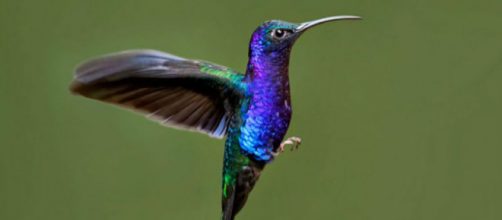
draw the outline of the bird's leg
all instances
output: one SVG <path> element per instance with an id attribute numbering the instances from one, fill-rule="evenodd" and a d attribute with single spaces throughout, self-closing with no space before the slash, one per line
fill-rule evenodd
<path id="1" fill-rule="evenodd" d="M 291 150 L 291 151 L 296 150 L 298 149 L 301 144 L 302 141 L 301 138 L 293 136 L 288 138 L 284 141 L 283 141 L 275 152 L 273 151 L 269 151 L 273 158 L 277 157 L 280 153 L 284 152 L 285 146 L 288 145 L 292 145 Z"/>
<path id="2" fill-rule="evenodd" d="M 296 150 L 298 149 L 301 144 L 302 140 L 301 138 L 293 136 L 288 138 L 280 144 L 279 148 L 279 152 L 283 152 L 286 145 L 292 145 L 291 150 L 291 151 Z"/>

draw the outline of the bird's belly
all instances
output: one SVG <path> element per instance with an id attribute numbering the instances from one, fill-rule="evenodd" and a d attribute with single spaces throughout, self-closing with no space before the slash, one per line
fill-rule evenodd
<path id="1" fill-rule="evenodd" d="M 267 162 L 272 160 L 272 153 L 277 149 L 284 137 L 287 131 L 291 117 L 291 110 L 289 100 L 285 99 L 278 103 L 262 103 L 256 102 L 250 105 L 248 111 L 244 114 L 241 129 L 239 141 L 240 146 L 244 153 L 250 156 L 255 160 Z"/>

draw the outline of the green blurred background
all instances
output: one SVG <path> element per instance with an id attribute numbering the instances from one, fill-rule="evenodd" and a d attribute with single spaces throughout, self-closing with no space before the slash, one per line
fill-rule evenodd
<path id="1" fill-rule="evenodd" d="M 164 128 L 140 116 L 100 103 L 70 95 L 67 88 L 77 63 L 96 55 L 133 48 L 154 48 L 189 58 L 204 59 L 243 70 L 247 61 L 247 44 L 251 33 L 263 20 L 280 19 L 299 22 L 332 15 L 353 14 L 365 17 L 361 22 L 340 22 L 318 27 L 303 36 L 293 50 L 290 69 L 294 114 L 289 134 L 303 137 L 304 143 L 298 152 L 283 154 L 267 168 L 238 219 L 389 219 L 502 219 L 502 41 L 502 0 L 472 1 L 397 1 L 242 1 L 186 1 L 148 0 L 72 1 L 68 0 L 48 1 L 0 0 L 0 219 L 86 220 L 91 219 L 121 220 L 136 219 L 218 219 L 220 215 L 220 182 L 223 142 L 198 134 Z"/>

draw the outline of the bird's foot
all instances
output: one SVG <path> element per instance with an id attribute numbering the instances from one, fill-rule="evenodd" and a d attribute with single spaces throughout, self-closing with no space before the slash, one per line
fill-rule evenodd
<path id="1" fill-rule="evenodd" d="M 288 138 L 280 144 L 279 148 L 279 152 L 284 152 L 285 146 L 288 145 L 292 145 L 291 150 L 291 151 L 296 150 L 298 149 L 302 142 L 302 139 L 298 137 L 293 136 Z"/>
<path id="2" fill-rule="evenodd" d="M 291 150 L 291 151 L 296 150 L 298 149 L 301 144 L 302 140 L 301 138 L 293 136 L 288 138 L 280 144 L 276 151 L 269 151 L 273 158 L 277 157 L 280 153 L 284 152 L 286 145 L 292 145 Z"/>

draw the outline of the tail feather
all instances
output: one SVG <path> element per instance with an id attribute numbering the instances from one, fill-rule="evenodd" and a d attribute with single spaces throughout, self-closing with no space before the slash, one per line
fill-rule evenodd
<path id="1" fill-rule="evenodd" d="M 234 213 L 233 207 L 235 199 L 235 196 L 234 189 L 232 189 L 227 191 L 227 198 L 223 198 L 222 203 L 222 207 L 223 211 L 222 216 L 222 220 L 233 220 L 235 216 L 238 213 Z"/>
<path id="2" fill-rule="evenodd" d="M 229 183 L 224 183 L 224 189 L 222 203 L 222 220 L 233 220 L 237 214 L 244 206 L 251 191 L 258 180 L 261 172 L 264 167 L 264 164 L 258 164 L 251 162 L 248 166 L 243 166 L 241 170 L 237 172 L 234 178 L 232 178 L 236 181 L 229 181 Z"/>

